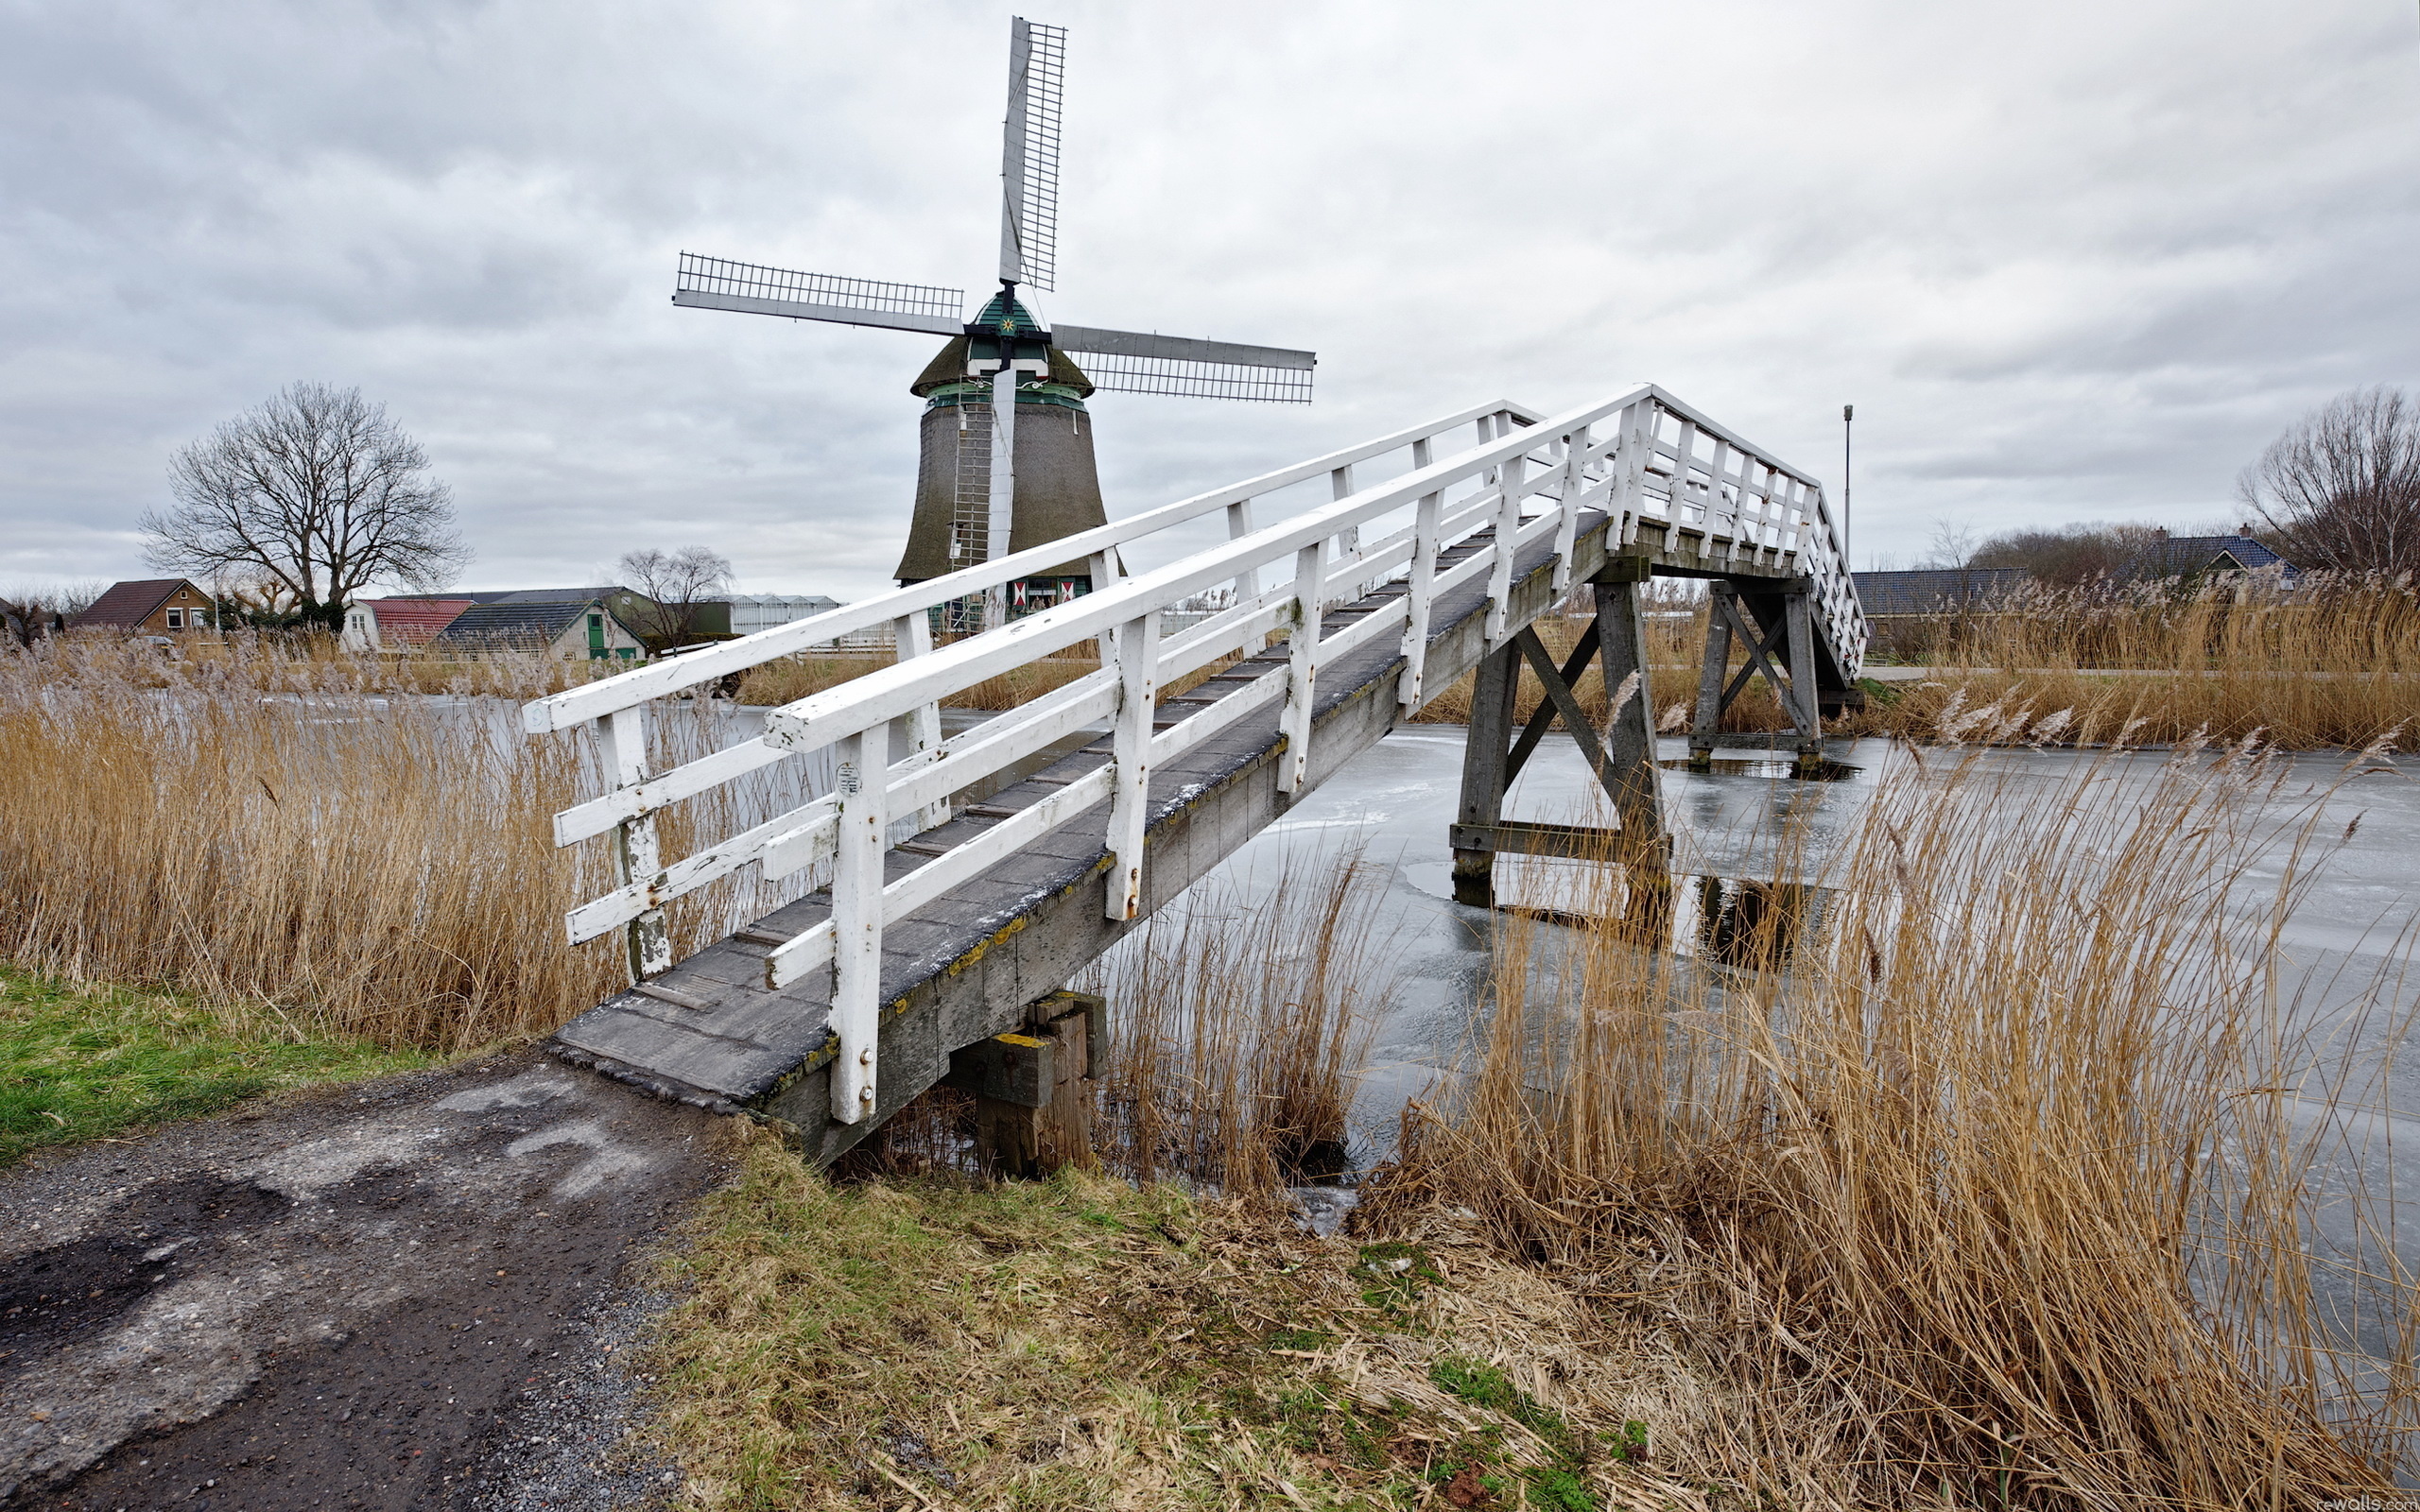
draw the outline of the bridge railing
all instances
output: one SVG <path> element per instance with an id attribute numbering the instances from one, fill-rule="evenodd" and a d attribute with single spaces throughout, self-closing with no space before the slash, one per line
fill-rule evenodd
<path id="1" fill-rule="evenodd" d="M 566 916 L 575 942 L 624 928 L 634 980 L 670 966 L 664 904 L 749 865 L 831 887 L 831 917 L 771 949 L 766 980 L 776 988 L 832 967 L 833 1117 L 852 1124 L 873 1107 L 883 929 L 1093 808 L 1109 804 L 1109 917 L 1134 918 L 1141 897 L 1149 771 L 1260 708 L 1282 705 L 1280 785 L 1290 792 L 1306 779 L 1319 667 L 1392 635 L 1408 662 L 1399 695 L 1408 709 L 1422 704 L 1430 611 L 1441 594 L 1483 580 L 1491 641 L 1518 630 L 1507 618 L 1517 556 L 1550 539 L 1562 589 L 1581 515 L 1603 509 L 1626 544 L 1652 519 L 1704 535 L 1709 556 L 1768 570 L 1785 564 L 1816 580 L 1819 616 L 1845 658 L 1864 640 L 1819 485 L 1652 387 L 1549 418 L 1507 402 L 1484 405 L 1030 550 L 528 704 L 532 733 L 603 721 L 618 781 L 610 791 L 556 816 L 558 845 L 614 834 L 621 885 Z M 895 663 L 772 711 L 762 736 L 660 773 L 647 770 L 644 714 L 648 702 L 885 622 L 896 627 Z M 835 792 L 668 865 L 658 856 L 653 816 L 669 805 L 776 762 L 828 747 L 837 756 Z M 950 798 L 1064 739 L 1108 723 L 1110 760 L 892 881 L 883 867 L 895 832 L 947 822 Z M 942 647 L 930 644 L 928 610 L 1088 555 L 1097 591 Z M 944 741 L 935 710 L 952 694 L 1088 641 L 1101 646 L 1100 669 Z M 1118 549 L 1223 509 L 1231 540 L 1121 580 L 1112 570 Z M 1160 701 L 1161 687 L 1231 658 L 1258 652 L 1282 634 L 1289 656 L 1213 699 Z M 1327 473 L 1333 501 L 1255 529 L 1252 501 Z M 1164 639 L 1158 616 L 1183 600 L 1223 586 L 1233 607 Z M 1322 615 L 1396 578 L 1407 590 L 1323 642 Z M 1359 488 L 1355 470 L 1409 452 L 1409 470 Z M 1440 556 L 1484 534 L 1478 549 L 1448 566 Z M 891 759 L 895 729 L 908 754 Z"/>

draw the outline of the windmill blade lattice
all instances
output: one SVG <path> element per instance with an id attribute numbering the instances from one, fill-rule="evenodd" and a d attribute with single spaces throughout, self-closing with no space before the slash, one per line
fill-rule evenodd
<path id="1" fill-rule="evenodd" d="M 1009 110 L 1004 135 L 1002 280 L 1054 292 L 1062 114 L 1064 90 L 1064 28 L 1015 19 L 1012 25 Z"/>
<path id="2" fill-rule="evenodd" d="M 1104 329 L 1061 325 L 1054 329 L 1053 338 L 1062 349 L 1080 357 L 1083 370 L 1098 387 L 1109 390 L 1177 396 L 1284 403 L 1311 403 L 1316 354 L 1310 352 Z"/>
<path id="3" fill-rule="evenodd" d="M 936 318 L 955 322 L 961 320 L 965 295 L 959 289 L 784 269 L 683 252 L 680 258 L 677 290 Z"/>

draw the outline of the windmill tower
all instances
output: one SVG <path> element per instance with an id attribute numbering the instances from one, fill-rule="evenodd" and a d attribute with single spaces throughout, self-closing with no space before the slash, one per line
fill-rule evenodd
<path id="1" fill-rule="evenodd" d="M 916 495 L 907 545 L 895 576 L 905 586 L 1105 524 L 1085 401 L 1096 389 L 1267 402 L 1310 402 L 1314 352 L 1097 328 L 1046 325 L 1018 296 L 1020 287 L 1055 292 L 1061 119 L 1064 79 L 1064 29 L 1014 18 L 1011 25 L 1008 112 L 1004 131 L 998 290 L 969 321 L 959 289 L 784 270 L 683 252 L 674 304 L 931 334 L 951 337 L 910 386 L 925 400 Z M 981 606 L 962 606 L 950 628 L 974 628 L 1093 588 L 1089 563 L 1072 562 L 992 592 Z"/>

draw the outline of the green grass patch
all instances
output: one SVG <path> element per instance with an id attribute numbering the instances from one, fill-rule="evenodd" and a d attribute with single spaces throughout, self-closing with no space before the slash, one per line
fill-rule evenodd
<path id="1" fill-rule="evenodd" d="M 1534 1314 L 1533 1282 L 1506 1263 L 1461 1248 L 1451 1271 L 1425 1246 L 1310 1238 L 1276 1211 L 1066 1172 L 1046 1181 L 986 1185 L 946 1176 L 833 1183 L 766 1134 L 751 1142 L 740 1179 L 708 1198 L 690 1232 L 660 1263 L 685 1299 L 667 1319 L 654 1354 L 661 1441 L 688 1472 L 680 1504 L 700 1512 L 934 1506 L 1010 1509 L 1281 1507 L 1316 1512 L 1398 1512 L 1416 1506 L 1600 1508 L 1611 1464 L 1579 1449 L 1614 1438 L 1620 1418 L 1546 1408 L 1483 1359 L 1519 1360 L 1568 1337 Z M 1431 1379 L 1512 1420 L 1477 1434 L 1434 1413 Z M 1456 1344 L 1444 1377 L 1429 1378 L 1428 1349 L 1401 1343 L 1434 1338 Z"/>
<path id="2" fill-rule="evenodd" d="M 0 966 L 0 1167 L 14 1163 L 35 1149 L 105 1137 L 149 1125 L 212 1113 L 267 1092 L 316 1083 L 350 1080 L 434 1063 L 424 1055 L 384 1051 L 363 1040 L 320 1035 L 274 1012 L 230 1007 L 106 986 L 78 986 Z"/>
<path id="3" fill-rule="evenodd" d="M 1442 1283 L 1443 1279 L 1428 1252 L 1419 1245 L 1398 1241 L 1386 1241 L 1362 1246 L 1358 1252 L 1358 1264 L 1366 1281 L 1362 1300 L 1368 1305 L 1399 1316 L 1407 1315 L 1407 1310 L 1423 1298 L 1425 1287 Z"/>

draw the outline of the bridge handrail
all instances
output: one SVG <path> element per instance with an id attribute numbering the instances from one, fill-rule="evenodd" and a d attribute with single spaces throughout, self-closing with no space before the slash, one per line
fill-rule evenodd
<path id="1" fill-rule="evenodd" d="M 1144 807 L 1150 768 L 1253 711 L 1282 699 L 1280 785 L 1290 792 L 1306 779 L 1317 666 L 1392 632 L 1401 634 L 1404 705 L 1420 705 L 1430 607 L 1442 594 L 1486 576 L 1489 640 L 1506 636 L 1516 558 L 1550 536 L 1556 588 L 1568 587 L 1577 521 L 1583 510 L 1603 508 L 1626 545 L 1646 519 L 1702 536 L 1701 560 L 1788 567 L 1812 582 L 1820 623 L 1848 676 L 1861 658 L 1864 627 L 1819 483 L 1652 386 L 1548 418 L 1506 403 L 1484 405 L 1028 551 L 533 703 L 527 715 L 532 731 L 603 718 L 617 781 L 612 791 L 557 815 L 558 845 L 614 831 L 621 885 L 566 917 L 575 941 L 627 925 L 631 975 L 638 983 L 671 965 L 663 905 L 753 862 L 771 879 L 812 867 L 829 873 L 832 916 L 774 946 L 765 967 L 769 988 L 833 964 L 834 1117 L 851 1123 L 873 1107 L 883 927 L 1105 800 L 1110 804 L 1110 918 L 1134 918 L 1142 893 Z M 898 629 L 898 662 L 771 711 L 762 736 L 662 773 L 648 771 L 643 710 L 647 701 L 888 620 Z M 1224 507 L 1233 540 L 1118 582 L 1097 572 L 1097 591 L 938 649 L 930 645 L 925 610 L 1077 556 L 1098 554 Z M 921 831 L 949 820 L 948 797 L 1105 717 L 1113 726 L 1110 762 L 890 883 L 883 871 L 895 820 Z M 656 856 L 656 812 L 790 754 L 837 747 L 837 791 L 666 867 Z M 936 708 L 951 694 L 1089 639 L 1103 646 L 1101 669 L 944 742 Z M 1274 632 L 1287 637 L 1288 661 L 1164 729 L 1154 727 L 1158 687 L 1227 657 L 1258 651 Z M 1329 472 L 1334 501 L 1253 530 L 1251 499 Z M 1232 582 L 1236 604 L 1163 642 L 1159 615 L 1206 589 Z M 1401 576 L 1408 589 L 1323 642 L 1324 610 Z M 1410 471 L 1356 489 L 1353 466 L 1410 446 Z M 1436 438 L 1476 421 L 1479 443 L 1438 459 Z M 1364 544 L 1361 528 L 1410 506 L 1412 523 Z M 1441 553 L 1485 531 L 1488 543 L 1448 567 Z M 1260 590 L 1258 569 L 1292 560 L 1284 585 Z M 890 761 L 891 729 L 909 731 L 910 754 Z"/>
<path id="2" fill-rule="evenodd" d="M 1397 433 L 1033 547 L 798 620 L 529 702 L 524 710 L 525 729 L 532 734 L 566 730 L 711 681 L 1030 576 L 1073 559 L 1095 557 L 1166 529 L 1395 451 L 1480 420 L 1506 413 L 1527 427 L 1543 417 L 1508 400 L 1471 407 Z"/>
<path id="3" fill-rule="evenodd" d="M 1445 489 L 1480 475 L 1648 400 L 1737 450 L 1768 461 L 1773 471 L 1814 489 L 1809 477 L 1777 463 L 1651 386 L 1633 393 L 1542 420 L 1511 438 L 1485 443 L 1220 545 L 1010 623 L 1001 627 L 781 706 L 768 717 L 767 741 L 800 752 L 815 749 L 1124 624 L 1145 608 L 1162 609 Z M 1519 496 L 1545 490 L 1555 479 L 1549 473 L 1527 482 Z M 1609 456 L 1619 444 L 1613 438 L 1593 446 L 1588 461 Z M 1819 489 L 1812 507 L 1830 534 Z"/>

